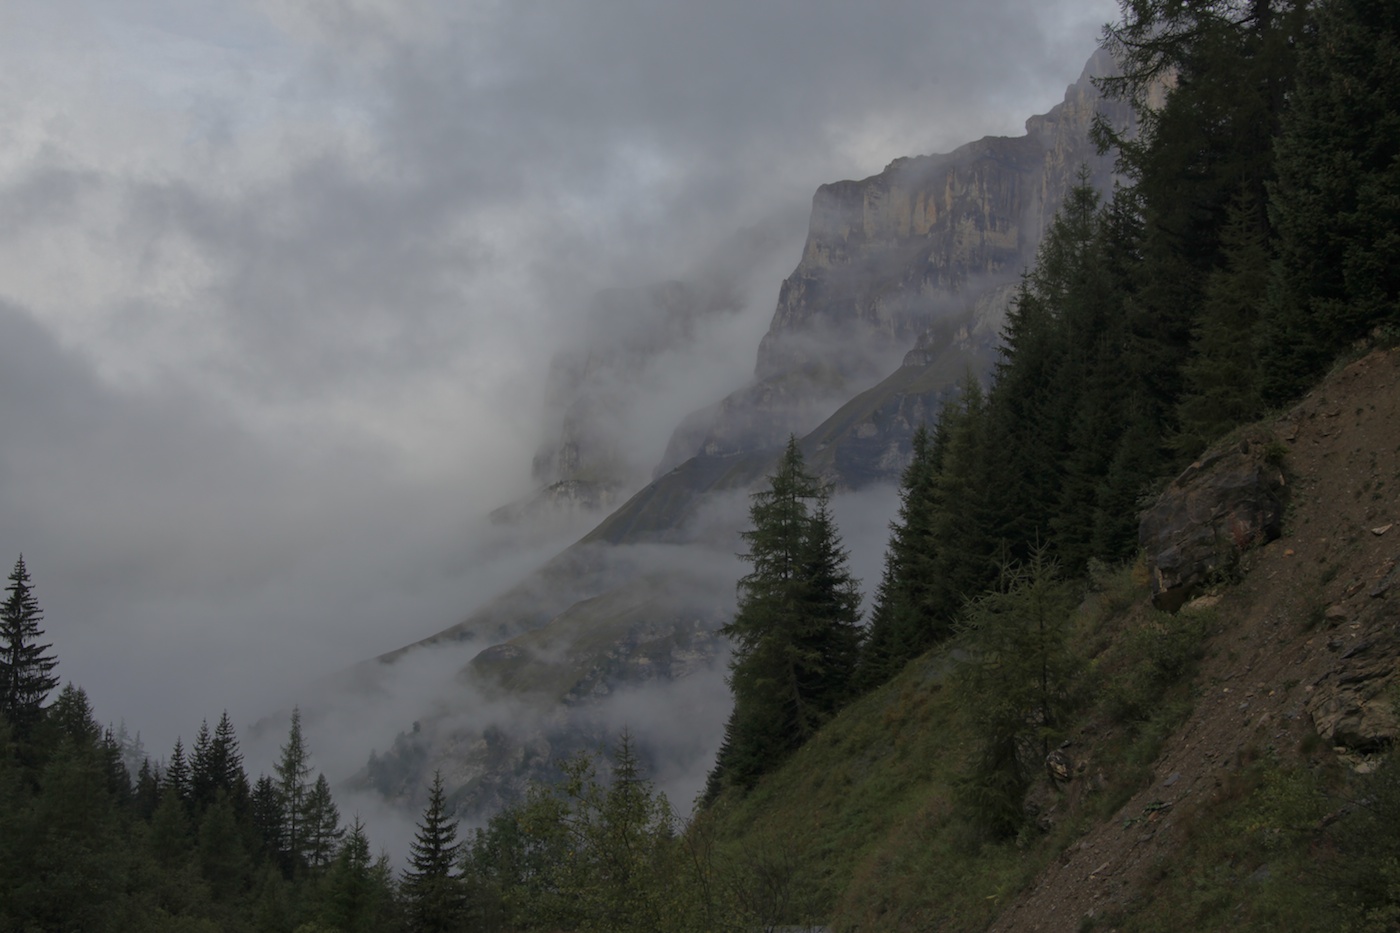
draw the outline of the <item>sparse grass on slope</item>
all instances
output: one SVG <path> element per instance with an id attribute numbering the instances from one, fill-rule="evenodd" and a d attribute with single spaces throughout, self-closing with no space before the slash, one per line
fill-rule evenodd
<path id="1" fill-rule="evenodd" d="M 1190 710 L 1189 678 L 1210 618 L 1169 626 L 1145 604 L 1142 574 L 1129 568 L 1106 576 L 1077 614 L 1075 643 L 1091 662 L 1086 703 L 1072 732 L 1099 736 L 1093 755 L 1098 775 L 1081 774 L 1062 788 L 1044 778 L 1029 797 L 1040 813 L 1017 840 L 989 840 L 958 806 L 956 789 L 979 738 L 950 678 L 957 650 L 935 651 L 912 664 L 895 680 L 852 705 L 745 798 L 722 798 L 714 814 L 722 847 L 736 863 L 779 848 L 787 857 L 788 923 L 823 921 L 833 930 L 982 930 L 993 921 L 1001 907 L 1090 825 L 1110 815 L 1142 782 L 1162 740 Z"/>

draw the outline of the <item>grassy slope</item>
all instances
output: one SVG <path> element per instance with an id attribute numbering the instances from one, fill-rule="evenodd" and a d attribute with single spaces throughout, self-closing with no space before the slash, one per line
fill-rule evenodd
<path id="1" fill-rule="evenodd" d="M 792 919 L 829 921 L 834 929 L 903 930 L 985 928 L 1008 898 L 1033 877 L 1077 829 L 1061 824 L 1042 837 L 1032 833 L 1019 841 L 988 842 L 963 817 L 955 801 L 957 781 L 975 745 L 975 736 L 948 676 L 956 665 L 947 652 L 935 652 L 910 665 L 897 679 L 848 708 L 751 794 L 737 801 L 721 801 L 719 833 L 732 853 L 761 852 L 780 846 L 794 854 L 793 885 L 804 890 L 804 915 Z M 1080 614 L 1077 638 L 1087 650 L 1096 645 L 1102 669 L 1123 673 L 1142 663 L 1153 646 L 1141 641 L 1126 645 L 1125 634 L 1155 615 L 1135 601 L 1146 592 L 1125 570 L 1115 577 L 1116 596 L 1089 600 Z M 1133 780 L 1133 758 L 1142 756 L 1141 744 L 1155 742 L 1148 717 L 1138 728 L 1122 729 L 1103 749 Z M 1082 813 L 1095 813 L 1121 795 L 1116 782 L 1106 782 L 1091 800 L 1078 801 Z M 1170 683 L 1139 684 L 1144 700 L 1161 701 Z M 1180 709 L 1164 702 L 1168 715 L 1179 717 Z"/>
<path id="2" fill-rule="evenodd" d="M 790 919 L 827 921 L 833 930 L 1279 930 L 1393 929 L 1361 922 L 1350 906 L 1363 861 L 1400 892 L 1400 860 L 1374 855 L 1378 834 L 1363 828 L 1377 786 L 1346 768 L 1318 740 L 1305 707 L 1311 683 L 1335 665 L 1346 644 L 1369 637 L 1357 624 L 1326 631 L 1321 606 L 1358 603 L 1353 581 L 1377 578 L 1395 565 L 1394 542 L 1368 530 L 1396 518 L 1400 460 L 1400 351 L 1389 351 L 1347 366 L 1293 411 L 1264 426 L 1289 442 L 1294 499 L 1284 537 L 1249 556 L 1242 581 L 1222 589 L 1214 608 L 1171 616 L 1150 609 L 1140 567 L 1105 576 L 1077 617 L 1075 644 L 1090 664 L 1079 719 L 1070 731 L 1077 776 L 1061 788 L 1043 779 L 1029 796 L 1042 810 L 1041 824 L 1015 841 L 988 843 L 962 818 L 954 787 L 976 742 L 946 676 L 950 661 L 936 653 L 919 660 L 888 685 L 850 707 L 744 800 L 721 800 L 715 832 L 733 859 L 782 851 L 796 905 Z M 1375 617 L 1397 621 L 1388 606 Z"/>

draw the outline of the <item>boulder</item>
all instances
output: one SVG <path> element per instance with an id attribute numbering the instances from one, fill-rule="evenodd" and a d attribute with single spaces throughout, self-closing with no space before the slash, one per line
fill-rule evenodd
<path id="1" fill-rule="evenodd" d="M 1213 449 L 1178 475 L 1142 517 L 1138 540 L 1146 556 L 1155 605 L 1173 613 L 1205 585 L 1233 574 L 1244 551 L 1278 537 L 1286 504 L 1287 486 L 1283 471 L 1271 454 L 1276 442 L 1266 431 L 1260 430 Z"/>

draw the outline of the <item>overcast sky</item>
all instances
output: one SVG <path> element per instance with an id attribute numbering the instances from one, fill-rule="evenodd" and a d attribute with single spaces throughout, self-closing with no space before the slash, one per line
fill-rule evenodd
<path id="1" fill-rule="evenodd" d="M 296 695 L 296 684 L 446 627 L 545 554 L 549 543 L 507 548 L 483 530 L 483 513 L 527 491 L 546 364 L 596 289 L 677 277 L 736 230 L 776 218 L 789 240 L 780 264 L 753 287 L 742 325 L 756 342 L 800 247 L 806 206 L 819 183 L 874 174 L 895 157 L 946 150 L 986 134 L 1020 135 L 1025 118 L 1056 103 L 1091 52 L 1112 0 L 711 0 L 707 3 L 600 0 L 5 0 L 0 10 L 0 553 L 6 569 L 24 552 L 63 676 L 85 686 L 103 720 L 125 719 L 159 754 L 227 707 L 239 727 Z M 732 379 L 750 371 L 755 346 L 713 363 Z"/>

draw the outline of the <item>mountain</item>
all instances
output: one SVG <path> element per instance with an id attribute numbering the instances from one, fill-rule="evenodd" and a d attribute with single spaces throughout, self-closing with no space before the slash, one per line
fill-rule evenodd
<path id="1" fill-rule="evenodd" d="M 790 433 L 798 435 L 807 462 L 840 492 L 895 482 L 908 459 L 913 429 L 932 419 L 966 376 L 986 378 L 1019 277 L 1033 263 L 1041 236 L 1081 171 L 1104 191 L 1113 183 L 1111 160 L 1098 155 L 1088 134 L 1096 113 L 1131 132 L 1128 108 L 1101 100 L 1090 78 L 1112 66 L 1108 55 L 1099 52 L 1051 112 L 1027 120 L 1025 136 L 984 138 L 945 155 L 898 159 L 872 178 L 823 185 L 816 194 L 801 260 L 782 285 L 770 326 L 757 348 L 753 379 L 718 402 L 695 411 L 675 429 L 652 478 L 586 535 L 512 588 L 448 629 L 364 665 L 356 675 L 365 684 L 392 680 L 398 664 L 436 649 L 463 649 L 472 657 L 386 750 L 379 750 L 358 780 L 391 798 L 413 801 L 431 772 L 440 769 L 459 814 L 479 816 L 516 796 L 553 759 L 631 728 L 641 759 L 678 792 L 693 792 L 712 759 L 729 698 L 722 681 L 725 647 L 716 632 L 730 613 L 741 565 L 733 556 L 751 488 L 765 476 Z M 700 320 L 734 311 L 733 290 L 676 283 L 600 296 L 591 314 L 612 323 L 598 330 L 599 338 L 557 360 L 550 379 L 557 432 L 534 461 L 542 495 L 501 515 L 518 518 L 551 497 L 588 505 L 606 504 L 624 489 L 635 468 L 619 468 L 607 417 L 626 407 L 629 375 L 685 345 Z"/>

